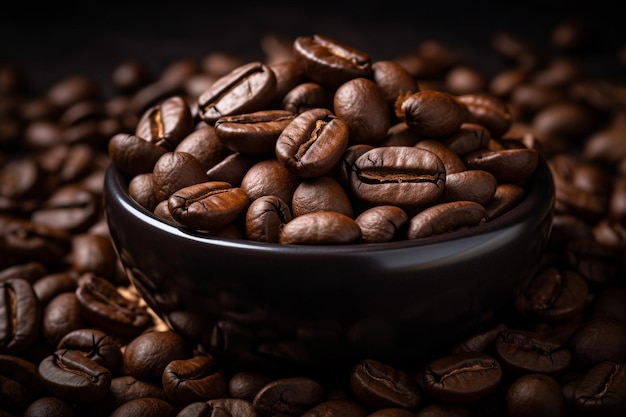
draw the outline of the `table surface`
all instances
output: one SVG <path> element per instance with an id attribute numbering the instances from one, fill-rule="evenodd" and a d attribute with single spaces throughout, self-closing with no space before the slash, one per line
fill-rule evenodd
<path id="1" fill-rule="evenodd" d="M 626 36 L 616 4 L 600 0 L 580 9 L 565 0 L 527 1 L 479 1 L 467 2 L 444 0 L 426 2 L 389 0 L 290 2 L 286 1 L 202 3 L 181 0 L 168 4 L 103 3 L 93 2 L 69 6 L 35 6 L 18 4 L 0 14 L 0 64 L 17 65 L 24 69 L 35 91 L 42 92 L 52 84 L 70 74 L 85 73 L 94 77 L 106 87 L 115 66 L 122 61 L 131 58 L 142 59 L 157 71 L 177 59 L 200 59 L 210 52 L 222 50 L 233 52 L 248 61 L 259 58 L 262 53 L 259 41 L 264 34 L 272 33 L 289 38 L 317 33 L 325 34 L 368 53 L 374 59 L 392 59 L 403 53 L 414 51 L 423 41 L 435 39 L 462 53 L 469 63 L 487 71 L 496 71 L 500 63 L 491 45 L 493 33 L 504 32 L 529 38 L 539 51 L 550 53 L 550 35 L 556 24 L 569 19 L 584 19 L 592 28 L 598 39 L 594 53 L 586 58 L 597 68 L 607 68 L 606 61 L 615 59 L 614 51 L 626 42 Z"/>

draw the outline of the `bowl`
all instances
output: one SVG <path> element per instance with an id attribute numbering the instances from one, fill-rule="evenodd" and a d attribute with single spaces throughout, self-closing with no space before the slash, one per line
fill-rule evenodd
<path id="1" fill-rule="evenodd" d="M 527 183 L 527 194 L 519 205 L 497 218 L 474 227 L 433 237 L 384 243 L 328 246 L 272 244 L 245 240 L 213 237 L 166 223 L 136 203 L 128 194 L 128 178 L 112 164 L 106 172 L 104 188 L 105 213 L 114 245 L 130 280 L 149 306 L 171 327 L 227 363 L 247 369 L 338 369 L 342 365 L 366 357 L 407 365 L 418 361 L 420 356 L 466 334 L 494 323 L 500 310 L 507 306 L 525 280 L 535 273 L 551 229 L 554 200 L 554 184 L 545 159 L 540 157 L 537 169 Z"/>

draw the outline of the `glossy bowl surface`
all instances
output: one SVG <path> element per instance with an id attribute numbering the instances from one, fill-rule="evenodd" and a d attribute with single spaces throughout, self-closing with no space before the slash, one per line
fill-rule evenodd
<path id="1" fill-rule="evenodd" d="M 113 243 L 131 280 L 148 304 L 173 328 L 204 346 L 218 356 L 246 366 L 302 365 L 307 366 L 331 365 L 347 358 L 373 357 L 390 362 L 417 360 L 418 355 L 493 321 L 499 309 L 508 304 L 523 281 L 535 272 L 551 229 L 554 200 L 554 184 L 545 160 L 541 157 L 538 167 L 529 182 L 526 198 L 513 210 L 480 226 L 435 237 L 380 244 L 362 244 L 331 246 L 282 245 L 213 237 L 167 224 L 134 202 L 127 192 L 128 179 L 111 164 L 106 173 L 104 191 L 105 211 Z"/>

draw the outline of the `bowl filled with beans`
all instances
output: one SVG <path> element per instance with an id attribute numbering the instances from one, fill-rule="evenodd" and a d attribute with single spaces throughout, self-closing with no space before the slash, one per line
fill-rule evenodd
<path id="1" fill-rule="evenodd" d="M 238 64 L 193 97 L 170 93 L 144 105 L 133 131 L 115 134 L 107 144 L 111 162 L 104 185 L 105 208 L 112 239 L 129 277 L 144 299 L 171 327 L 194 339 L 225 359 L 254 366 L 299 365 L 307 367 L 334 366 L 343 359 L 365 356 L 397 361 L 437 347 L 454 336 L 484 325 L 535 271 L 551 229 L 555 195 L 551 172 L 533 136 L 514 132 L 512 114 L 500 98 L 484 93 L 457 94 L 420 85 L 405 66 L 393 61 L 373 61 L 368 54 L 323 34 L 295 38 L 291 58 L 274 63 L 254 62 Z"/>

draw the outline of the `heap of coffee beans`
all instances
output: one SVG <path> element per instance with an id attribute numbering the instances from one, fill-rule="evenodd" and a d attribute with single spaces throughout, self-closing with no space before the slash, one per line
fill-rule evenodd
<path id="1" fill-rule="evenodd" d="M 483 122 L 459 127 L 498 138 L 504 149 L 525 149 L 508 146 L 508 138 L 517 138 L 546 157 L 557 187 L 553 229 L 537 272 L 493 325 L 472 335 L 458 335 L 455 342 L 406 366 L 367 357 L 345 365 L 349 371 L 326 375 L 234 369 L 216 359 L 212 352 L 170 329 L 147 307 L 128 279 L 111 242 L 101 206 L 103 175 L 113 158 L 108 152 L 114 137 L 144 157 L 129 158 L 141 173 L 128 173 L 140 187 L 132 188 L 138 202 L 161 203 L 154 195 L 152 162 L 167 154 L 176 179 L 200 162 L 231 167 L 222 172 L 241 178 L 258 160 L 226 146 L 241 146 L 238 128 L 249 128 L 232 115 L 207 125 L 197 119 L 213 117 L 209 98 L 217 81 L 246 64 L 226 52 L 211 52 L 201 64 L 185 60 L 173 63 L 155 78 L 141 62 L 121 62 L 110 79 L 116 95 L 105 97 L 100 86 L 86 75 L 71 75 L 34 97 L 23 72 L 7 65 L 0 68 L 0 415 L 4 417 L 63 416 L 272 416 L 429 417 L 622 416 L 626 413 L 626 91 L 623 81 L 596 76 L 583 63 L 589 40 L 576 24 L 555 27 L 554 56 L 543 56 L 528 41 L 504 32 L 493 35 L 493 50 L 508 66 L 491 77 L 462 61 L 454 51 L 436 41 L 427 41 L 395 60 L 420 86 L 410 93 L 441 97 L 444 102 L 466 96 L 474 103 L 504 103 L 512 119 L 507 130 L 496 133 Z M 291 57 L 291 46 L 272 41 L 266 64 L 278 75 L 279 62 Z M 339 120 L 334 111 L 306 112 L 322 124 Z M 172 148 L 175 135 L 194 138 L 178 153 Z M 354 144 L 354 152 L 369 146 L 382 153 L 384 139 L 375 144 Z M 149 134 L 150 126 L 163 127 L 170 135 Z M 442 138 L 420 140 L 436 149 Z M 256 76 L 268 75 L 264 66 L 256 64 Z M 267 130 L 262 130 L 254 146 L 262 146 Z M 194 126 L 191 133 L 179 133 L 185 122 Z M 401 138 L 416 136 L 405 132 L 394 136 L 395 147 Z M 216 130 L 224 128 L 226 142 L 218 140 Z M 229 185 L 225 190 L 236 200 L 238 192 Z M 264 168 L 269 172 L 285 165 L 281 162 Z M 201 178 L 210 172 L 208 166 L 197 171 Z M 615 50 L 615 64 L 624 66 Z M 446 165 L 446 186 L 452 176 Z M 156 105 L 156 117 L 147 111 Z M 281 125 L 278 116 L 269 125 Z M 306 118 L 296 126 L 307 126 Z"/>
<path id="2" fill-rule="evenodd" d="M 410 71 L 395 61 L 373 61 L 367 54 L 323 35 L 296 37 L 291 58 L 273 63 L 255 62 L 240 64 L 213 82 L 197 97 L 174 95 L 162 99 L 143 112 L 133 133 L 120 133 L 111 138 L 108 149 L 113 163 L 130 178 L 129 193 L 141 206 L 173 224 L 218 236 L 225 235 L 272 243 L 295 244 L 333 244 L 366 243 L 421 238 L 479 225 L 513 209 L 525 195 L 524 186 L 537 167 L 539 152 L 517 137 L 502 138 L 513 122 L 506 104 L 493 94 L 474 92 L 459 95 L 433 89 L 421 89 Z"/>

